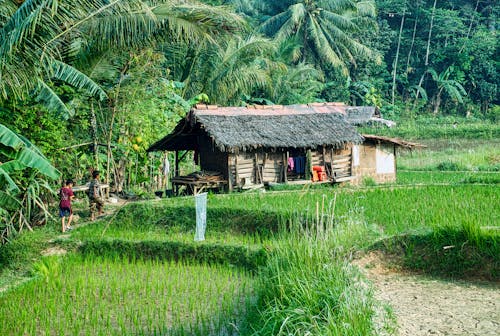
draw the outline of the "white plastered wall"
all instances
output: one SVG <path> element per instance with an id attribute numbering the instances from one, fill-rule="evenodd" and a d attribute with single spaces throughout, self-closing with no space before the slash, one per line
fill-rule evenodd
<path id="1" fill-rule="evenodd" d="M 394 149 L 392 145 L 379 144 L 376 148 L 376 174 L 386 174 L 395 173 L 395 162 Z"/>

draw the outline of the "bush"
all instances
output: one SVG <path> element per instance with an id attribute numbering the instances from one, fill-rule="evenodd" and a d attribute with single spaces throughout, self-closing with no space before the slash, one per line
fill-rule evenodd
<path id="1" fill-rule="evenodd" d="M 465 168 L 454 162 L 450 161 L 440 162 L 436 167 L 436 169 L 440 171 L 455 171 L 466 170 Z"/>

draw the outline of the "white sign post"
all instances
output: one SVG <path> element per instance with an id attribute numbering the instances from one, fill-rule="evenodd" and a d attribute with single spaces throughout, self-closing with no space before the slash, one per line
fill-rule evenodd
<path id="1" fill-rule="evenodd" d="M 195 241 L 201 241 L 205 240 L 206 221 L 207 207 L 207 192 L 196 195 L 195 194 L 196 217 L 196 226 Z"/>

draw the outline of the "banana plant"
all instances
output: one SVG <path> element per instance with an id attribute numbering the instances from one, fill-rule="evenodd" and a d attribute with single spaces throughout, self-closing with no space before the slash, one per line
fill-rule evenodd
<path id="1" fill-rule="evenodd" d="M 0 220 L 0 243 L 7 241 L 9 236 L 26 228 L 30 229 L 37 222 L 45 222 L 50 215 L 42 195 L 53 192 L 46 179 L 56 179 L 60 178 L 60 173 L 29 140 L 11 130 L 4 125 L 0 123 Z"/>

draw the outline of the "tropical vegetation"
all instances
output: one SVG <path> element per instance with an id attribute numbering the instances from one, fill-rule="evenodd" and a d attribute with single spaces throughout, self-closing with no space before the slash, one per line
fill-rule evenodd
<path id="1" fill-rule="evenodd" d="M 10 334 L 128 334 L 349 335 L 391 333 L 393 323 L 389 309 L 382 313 L 368 283 L 350 261 L 357 252 L 376 249 L 401 256 L 400 267 L 446 278 L 480 277 L 496 281 L 499 275 L 498 213 L 499 127 L 498 22 L 500 7 L 495 0 L 294 0 L 274 1 L 252 0 L 0 0 L 0 328 Z M 367 178 L 359 189 L 315 187 L 209 197 L 207 242 L 192 242 L 194 224 L 192 199 L 184 198 L 142 202 L 116 207 L 112 216 L 60 236 L 55 223 L 56 190 L 63 179 L 72 178 L 79 184 L 87 183 L 89 167 L 98 169 L 115 194 L 129 199 L 152 198 L 152 191 L 166 187 L 159 178 L 166 154 L 146 153 L 148 146 L 172 130 L 194 104 L 244 105 L 249 104 L 294 104 L 327 101 L 376 106 L 385 118 L 397 121 L 397 127 L 360 129 L 372 133 L 418 140 L 428 146 L 428 151 L 401 154 L 397 182 L 386 188 Z M 85 224 L 88 211 L 85 200 L 74 203 Z M 180 169 L 196 169 L 189 159 Z M 41 254 L 69 254 L 39 258 Z"/>

